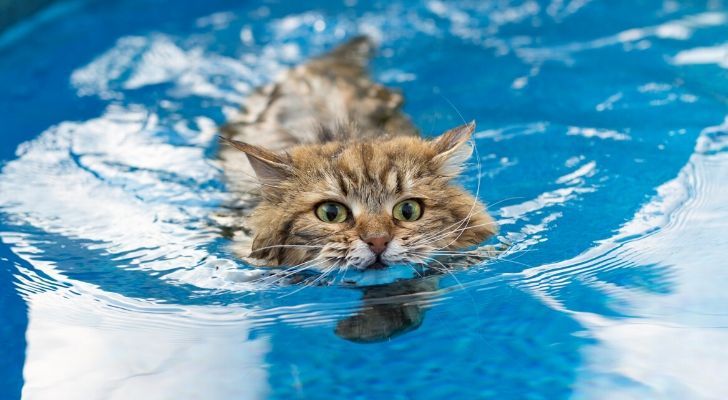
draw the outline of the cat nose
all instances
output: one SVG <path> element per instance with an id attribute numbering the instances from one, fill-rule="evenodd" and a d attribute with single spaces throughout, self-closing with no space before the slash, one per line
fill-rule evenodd
<path id="1" fill-rule="evenodd" d="M 386 249 L 390 239 L 389 235 L 383 235 L 379 236 L 373 236 L 362 238 L 367 244 L 373 253 L 379 255 L 383 253 Z"/>

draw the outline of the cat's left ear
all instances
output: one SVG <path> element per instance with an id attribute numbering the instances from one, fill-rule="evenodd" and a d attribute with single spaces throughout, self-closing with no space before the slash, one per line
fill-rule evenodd
<path id="1" fill-rule="evenodd" d="M 475 127 L 475 121 L 470 122 L 447 131 L 437 138 L 432 141 L 431 144 L 436 152 L 436 155 L 432 158 L 432 162 L 443 176 L 456 176 L 463 170 L 463 164 L 472 156 L 473 148 L 469 142 Z"/>

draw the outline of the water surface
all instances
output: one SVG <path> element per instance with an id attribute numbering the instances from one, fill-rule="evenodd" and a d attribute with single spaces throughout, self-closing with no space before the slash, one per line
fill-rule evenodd
<path id="1" fill-rule="evenodd" d="M 728 388 L 723 372 L 728 365 L 728 297 L 726 293 L 728 234 L 728 9 L 723 2 L 505 1 L 490 2 L 318 1 L 295 3 L 187 2 L 120 0 L 64 2 L 0 36 L 0 160 L 0 354 L 0 398 L 158 399 L 349 398 L 415 399 L 468 398 L 721 398 Z M 261 286 L 244 279 L 248 267 L 235 259 L 211 217 L 228 198 L 215 155 L 217 129 L 255 87 L 271 80 L 281 71 L 358 33 L 368 33 L 382 44 L 371 70 L 378 80 L 404 90 L 407 111 L 426 136 L 435 135 L 464 120 L 476 119 L 478 156 L 461 181 L 491 207 L 501 226 L 501 239 L 517 244 L 507 256 L 439 278 L 437 294 L 409 300 L 427 311 L 417 329 L 378 343 L 361 344 L 337 337 L 337 325 L 360 308 L 363 290 L 339 286 Z"/>

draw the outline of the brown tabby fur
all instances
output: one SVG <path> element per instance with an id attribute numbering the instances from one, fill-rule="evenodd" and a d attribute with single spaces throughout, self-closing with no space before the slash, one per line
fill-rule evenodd
<path id="1" fill-rule="evenodd" d="M 249 255 L 272 267 L 302 265 L 320 269 L 350 268 L 365 269 L 378 260 L 365 241 L 371 237 L 388 237 L 389 244 L 380 259 L 384 264 L 405 263 L 430 263 L 435 255 L 477 245 L 495 233 L 496 226 L 483 205 L 453 181 L 472 151 L 468 142 L 474 129 L 474 123 L 457 127 L 432 140 L 420 138 L 406 116 L 401 112 L 402 96 L 371 81 L 364 68 L 373 47 L 367 38 L 356 38 L 328 54 L 289 71 L 278 82 L 261 89 L 251 96 L 241 115 L 224 129 L 227 144 L 221 151 L 224 170 L 236 196 L 244 228 L 236 235 L 239 241 L 251 247 Z M 351 215 L 342 223 L 325 223 L 315 215 L 315 207 L 324 201 L 335 201 L 345 205 Z M 423 206 L 422 218 L 413 222 L 404 222 L 392 218 L 392 209 L 398 201 L 417 198 Z M 252 243 L 248 242 L 246 231 L 252 234 Z M 254 173 L 259 184 L 250 180 Z"/>

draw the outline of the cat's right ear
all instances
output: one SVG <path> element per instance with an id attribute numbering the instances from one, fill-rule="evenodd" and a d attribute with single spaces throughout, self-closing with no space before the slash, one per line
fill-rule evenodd
<path id="1" fill-rule="evenodd" d="M 245 153 L 257 177 L 262 183 L 273 184 L 290 177 L 293 173 L 293 169 L 290 164 L 290 160 L 286 157 L 257 146 L 242 142 L 226 138 L 221 136 L 220 140 Z"/>
<path id="2" fill-rule="evenodd" d="M 472 154 L 473 150 L 470 140 L 475 128 L 475 120 L 471 122 L 449 130 L 433 140 L 431 144 L 436 153 L 432 160 L 442 175 L 448 176 L 455 176 L 459 174 L 463 168 L 464 163 L 469 159 Z"/>

